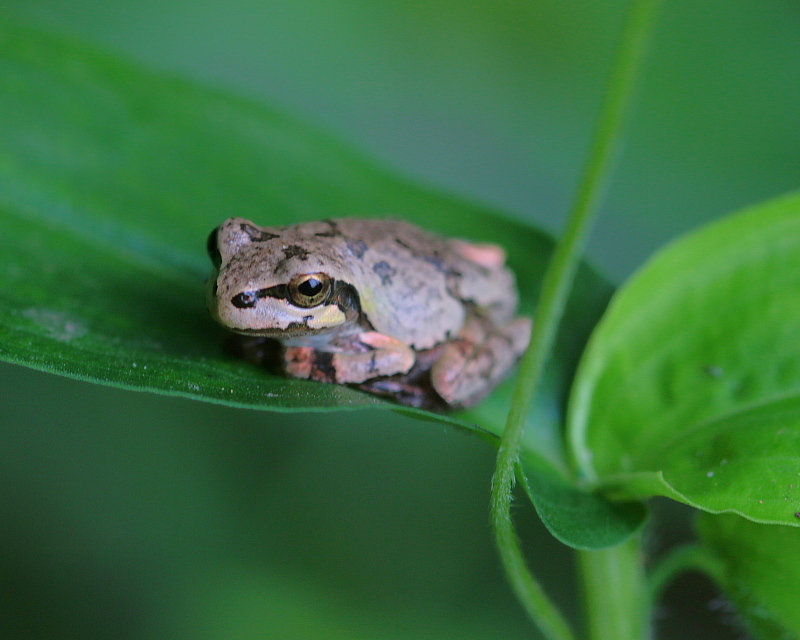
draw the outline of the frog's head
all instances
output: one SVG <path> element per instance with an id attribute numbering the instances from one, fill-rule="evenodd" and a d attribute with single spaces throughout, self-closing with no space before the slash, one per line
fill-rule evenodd
<path id="1" fill-rule="evenodd" d="M 212 231 L 208 240 L 208 251 L 215 268 L 209 283 L 208 305 L 213 317 L 223 326 L 238 333 L 277 338 L 288 338 L 333 332 L 357 320 L 360 314 L 359 298 L 354 288 L 339 278 L 346 266 L 330 251 L 330 244 L 313 234 L 309 237 L 298 237 L 297 227 L 261 227 L 243 218 L 231 218 Z"/>

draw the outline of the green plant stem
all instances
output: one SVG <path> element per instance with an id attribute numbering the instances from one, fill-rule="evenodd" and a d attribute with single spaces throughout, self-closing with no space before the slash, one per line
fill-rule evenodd
<path id="1" fill-rule="evenodd" d="M 648 577 L 648 581 L 651 600 L 655 601 L 664 589 L 677 575 L 688 570 L 695 570 L 709 576 L 720 584 L 724 582 L 722 578 L 724 570 L 724 564 L 714 555 L 701 545 L 696 543 L 692 543 L 674 548 L 657 564 Z"/>
<path id="2" fill-rule="evenodd" d="M 645 579 L 640 537 L 638 534 L 619 546 L 596 551 L 579 551 L 580 568 L 584 586 L 585 602 L 588 619 L 588 637 L 597 640 L 645 639 L 651 637 L 650 626 L 651 599 L 649 591 L 643 587 Z"/>
<path id="3" fill-rule="evenodd" d="M 556 248 L 544 277 L 539 304 L 536 310 L 530 344 L 521 364 L 517 385 L 498 452 L 496 468 L 492 484 L 491 511 L 497 545 L 508 577 L 517 595 L 531 618 L 548 639 L 565 640 L 573 637 L 568 625 L 527 568 L 510 515 L 510 507 L 525 420 L 542 377 L 544 366 L 550 353 L 592 217 L 602 193 L 602 187 L 609 172 L 636 74 L 641 62 L 658 0 L 635 0 L 628 17 L 620 48 L 609 83 L 604 103 L 574 206 L 569 217 L 564 238 Z M 620 640 L 631 636 L 618 636 Z"/>

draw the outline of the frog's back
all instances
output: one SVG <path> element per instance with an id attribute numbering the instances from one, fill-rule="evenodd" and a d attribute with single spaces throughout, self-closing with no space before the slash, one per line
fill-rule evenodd
<path id="1" fill-rule="evenodd" d="M 399 339 L 417 349 L 425 349 L 456 335 L 465 322 L 469 306 L 473 305 L 498 324 L 510 320 L 516 311 L 517 297 L 513 275 L 504 264 L 481 264 L 467 257 L 464 247 L 472 247 L 464 242 L 442 238 L 404 222 L 393 220 L 338 219 L 330 221 L 331 233 L 343 238 L 348 256 L 347 262 L 360 295 L 363 312 L 376 330 Z"/>

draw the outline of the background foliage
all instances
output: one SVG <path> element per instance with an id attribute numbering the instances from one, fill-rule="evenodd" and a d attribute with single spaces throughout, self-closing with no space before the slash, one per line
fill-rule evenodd
<path id="1" fill-rule="evenodd" d="M 3 499 L 1 624 L 15 637 L 251 637 L 255 629 L 270 628 L 276 637 L 522 637 L 528 629 L 499 574 L 488 536 L 486 496 L 493 451 L 484 444 L 429 424 L 368 413 L 300 416 L 251 413 L 99 388 L 3 365 Z M 108 43 L 156 66 L 202 78 L 275 103 L 324 124 L 387 162 L 422 179 L 504 206 L 514 215 L 554 224 L 567 205 L 618 23 L 620 6 L 610 3 L 582 4 L 502 2 L 491 7 L 478 3 L 350 2 L 260 3 L 53 2 L 33 7 L 10 1 L 11 11 Z M 798 181 L 798 85 L 794 2 L 685 4 L 668 3 L 624 159 L 591 253 L 616 278 L 626 273 L 662 240 L 718 214 L 794 187 Z M 547 539 L 534 537 L 540 527 L 523 511 L 521 525 L 541 562 L 565 554 Z M 696 624 L 676 637 L 711 637 Z"/>

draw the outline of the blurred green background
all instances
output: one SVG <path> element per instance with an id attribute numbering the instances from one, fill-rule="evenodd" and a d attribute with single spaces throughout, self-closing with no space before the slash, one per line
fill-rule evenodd
<path id="1" fill-rule="evenodd" d="M 502 577 L 490 537 L 487 501 L 494 451 L 474 437 L 380 412 L 296 415 L 245 411 L 99 387 L 6 365 L 0 366 L 0 637 L 13 639 L 100 638 L 173 639 L 323 638 L 327 639 L 524 638 L 532 633 Z M 357 0 L 235 1 L 2 0 L 9 13 L 90 40 L 172 74 L 187 76 L 272 104 L 324 128 L 409 177 L 498 207 L 557 231 L 570 204 L 624 8 L 623 2 Z M 618 283 L 667 239 L 733 210 L 800 185 L 800 4 L 794 0 L 680 2 L 666 1 L 614 180 L 590 245 L 591 260 Z M 709 585 L 692 576 L 675 585 L 657 619 L 664 638 L 733 638 L 738 634 L 718 621 L 731 616 L 709 609 Z M 549 539 L 523 500 L 516 513 L 535 566 L 565 607 L 578 608 L 566 566 L 570 555 Z M 686 535 L 686 511 L 664 505 L 652 543 L 654 550 Z"/>

